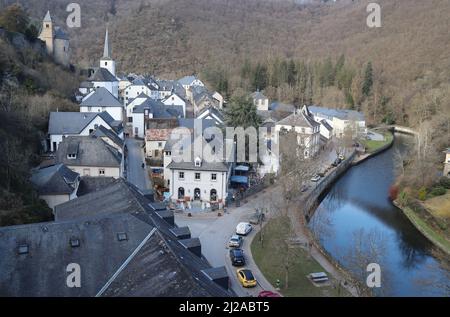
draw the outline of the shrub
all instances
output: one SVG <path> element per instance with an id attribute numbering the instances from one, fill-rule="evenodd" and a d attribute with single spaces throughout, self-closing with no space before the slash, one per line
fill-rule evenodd
<path id="1" fill-rule="evenodd" d="M 450 189 L 450 178 L 446 177 L 442 177 L 439 181 L 439 185 L 447 189 Z"/>
<path id="2" fill-rule="evenodd" d="M 445 195 L 447 190 L 446 189 L 446 188 L 439 186 L 432 188 L 429 194 L 432 197 Z"/>
<path id="3" fill-rule="evenodd" d="M 421 187 L 419 190 L 418 195 L 418 199 L 422 201 L 425 201 L 427 197 L 427 189 L 425 187 Z"/>

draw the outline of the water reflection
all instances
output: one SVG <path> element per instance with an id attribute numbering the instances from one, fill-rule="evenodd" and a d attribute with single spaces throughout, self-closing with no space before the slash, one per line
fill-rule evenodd
<path id="1" fill-rule="evenodd" d="M 414 140 L 410 137 L 397 134 L 394 148 L 364 163 L 349 170 L 332 188 L 324 197 L 310 223 L 311 228 L 319 238 L 324 248 L 346 267 L 353 272 L 363 280 L 365 275 L 365 263 L 375 262 L 381 264 L 384 275 L 383 285 L 378 295 L 412 296 L 429 295 L 445 295 L 446 287 L 438 287 L 434 289 L 430 286 L 439 276 L 441 284 L 450 285 L 450 277 L 446 269 L 432 252 L 432 244 L 418 232 L 401 211 L 391 204 L 388 198 L 388 191 L 395 178 L 395 168 L 399 165 L 394 160 L 408 155 Z"/>

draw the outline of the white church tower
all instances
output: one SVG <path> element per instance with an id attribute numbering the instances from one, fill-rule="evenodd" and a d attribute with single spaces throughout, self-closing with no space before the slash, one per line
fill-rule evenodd
<path id="1" fill-rule="evenodd" d="M 111 74 L 115 76 L 115 62 L 111 57 L 111 52 L 109 44 L 108 31 L 108 29 L 106 29 L 105 39 L 103 56 L 100 61 L 100 67 L 103 68 L 107 69 Z"/>

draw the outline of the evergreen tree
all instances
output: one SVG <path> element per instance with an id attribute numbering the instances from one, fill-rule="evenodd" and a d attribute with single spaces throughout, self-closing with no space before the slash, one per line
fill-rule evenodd
<path id="1" fill-rule="evenodd" d="M 372 90 L 373 82 L 373 72 L 372 63 L 370 62 L 368 62 L 364 72 L 364 78 L 363 82 L 362 91 L 363 95 L 367 97 L 369 96 Z"/>
<path id="2" fill-rule="evenodd" d="M 258 128 L 261 123 L 261 120 L 257 113 L 257 109 L 254 104 L 252 99 L 246 96 L 233 96 L 230 101 L 230 103 L 227 108 L 225 112 L 226 121 L 228 126 L 237 127 L 241 127 L 246 128 L 252 126 Z"/>

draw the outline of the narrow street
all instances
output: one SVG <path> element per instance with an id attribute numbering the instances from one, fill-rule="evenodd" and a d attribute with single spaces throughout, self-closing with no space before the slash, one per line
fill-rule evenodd
<path id="1" fill-rule="evenodd" d="M 142 190 L 151 189 L 151 181 L 148 175 L 147 168 L 142 169 L 142 165 L 145 161 L 144 156 L 144 152 L 142 148 L 143 141 L 132 138 L 127 138 L 125 141 L 128 151 L 127 164 L 126 168 L 127 174 L 127 180 Z"/>

